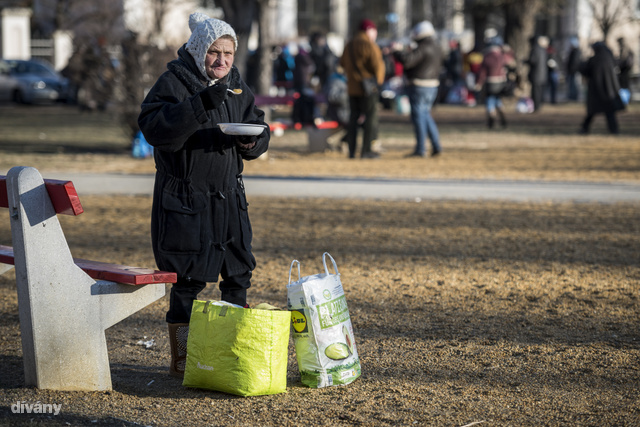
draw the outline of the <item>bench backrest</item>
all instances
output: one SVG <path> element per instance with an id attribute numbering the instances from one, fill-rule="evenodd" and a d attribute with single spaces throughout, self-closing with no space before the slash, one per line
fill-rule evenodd
<path id="1" fill-rule="evenodd" d="M 80 215 L 84 210 L 72 181 L 63 181 L 55 179 L 45 179 L 44 183 L 56 213 L 67 215 Z M 7 195 L 7 177 L 4 175 L 0 175 L 0 207 L 5 208 L 9 208 L 9 199 Z"/>
<path id="2" fill-rule="evenodd" d="M 44 260 L 51 256 L 56 258 L 51 264 L 58 262 L 63 253 L 69 252 L 68 256 L 71 258 L 67 243 L 59 223 L 52 210 L 59 214 L 78 215 L 84 211 L 72 181 L 43 179 L 34 168 L 36 175 L 45 186 L 38 185 L 22 195 L 22 199 L 26 199 L 30 202 L 26 210 L 32 212 L 27 214 L 30 218 L 29 224 L 19 221 L 21 231 L 16 236 L 12 227 L 13 240 L 19 242 L 22 248 L 26 247 L 25 242 L 31 242 L 31 247 L 36 247 L 40 250 L 45 247 L 55 248 L 37 258 Z M 92 278 L 98 280 L 103 280 L 134 285 L 141 285 L 157 283 L 174 283 L 178 280 L 176 273 L 144 268 L 98 262 L 73 258 L 73 262 Z M 0 264 L 15 264 L 14 248 L 8 246 L 0 245 Z M 0 207 L 9 207 L 9 202 L 6 176 L 0 176 Z M 48 215 L 43 203 L 45 189 L 51 201 Z M 32 221 L 37 222 L 48 219 L 48 224 L 47 228 L 33 227 Z M 33 211 L 38 211 L 41 216 L 37 221 Z M 33 168 L 22 168 L 25 172 Z M 52 243 L 57 241 L 57 246 Z"/>
<path id="3" fill-rule="evenodd" d="M 45 179 L 45 186 L 57 214 L 78 215 L 84 212 L 83 208 L 81 204 L 73 183 L 69 181 Z M 6 176 L 0 174 L 0 207 L 8 208 L 9 204 L 6 182 Z"/>

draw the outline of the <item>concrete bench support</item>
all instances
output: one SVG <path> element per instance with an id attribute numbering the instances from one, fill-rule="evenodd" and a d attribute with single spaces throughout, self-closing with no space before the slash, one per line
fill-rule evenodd
<path id="1" fill-rule="evenodd" d="M 309 152 L 323 152 L 328 150 L 332 148 L 329 142 L 329 138 L 343 130 L 339 127 L 313 127 L 311 126 L 306 129 L 308 136 Z"/>
<path id="2" fill-rule="evenodd" d="M 7 176 L 7 188 L 14 253 L 26 385 L 45 389 L 64 390 L 108 390 L 112 387 L 105 334 L 105 330 L 165 295 L 165 283 L 157 283 L 137 286 L 93 279 L 75 264 L 42 178 L 36 168 L 18 167 L 10 170 Z"/>

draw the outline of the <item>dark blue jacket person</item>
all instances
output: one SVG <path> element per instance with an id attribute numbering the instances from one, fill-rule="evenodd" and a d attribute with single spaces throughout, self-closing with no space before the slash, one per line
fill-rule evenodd
<path id="1" fill-rule="evenodd" d="M 255 159 L 267 151 L 270 135 L 267 125 L 259 136 L 237 136 L 224 134 L 219 127 L 220 122 L 264 124 L 264 112 L 255 107 L 253 94 L 233 64 L 237 43 L 235 31 L 225 22 L 196 12 L 190 16 L 189 23 L 192 33 L 189 40 L 178 52 L 178 58 L 170 62 L 143 102 L 138 122 L 146 139 L 155 149 L 156 174 L 151 221 L 152 244 L 157 265 L 161 269 L 178 273 L 178 281 L 172 288 L 167 316 L 172 354 L 170 373 L 180 377 L 184 372 L 187 334 L 192 302 L 207 283 L 220 281 L 221 299 L 246 307 L 246 294 L 256 262 L 251 249 L 252 233 L 242 179 L 243 161 Z M 235 90 L 241 94 L 230 94 L 228 89 Z"/>

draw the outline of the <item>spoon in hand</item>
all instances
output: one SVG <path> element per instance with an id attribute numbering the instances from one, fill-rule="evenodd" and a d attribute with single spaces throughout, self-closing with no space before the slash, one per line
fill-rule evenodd
<path id="1" fill-rule="evenodd" d="M 227 91 L 234 95 L 239 95 L 244 91 L 241 89 L 227 89 Z"/>

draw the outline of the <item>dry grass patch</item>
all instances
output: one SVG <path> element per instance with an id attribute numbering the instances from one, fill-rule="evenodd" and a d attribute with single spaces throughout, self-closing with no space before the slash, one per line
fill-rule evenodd
<path id="1" fill-rule="evenodd" d="M 301 261 L 303 275 L 321 271 L 321 253 L 328 250 L 337 261 L 345 288 L 364 375 L 350 386 L 313 390 L 301 386 L 291 345 L 287 394 L 241 399 L 219 393 L 187 389 L 166 374 L 169 351 L 164 322 L 167 297 L 111 328 L 107 334 L 115 390 L 109 393 L 61 393 L 23 388 L 16 295 L 11 275 L 0 276 L 0 340 L 1 418 L 11 424 L 18 419 L 5 408 L 16 400 L 63 403 L 62 415 L 56 419 L 73 425 L 130 423 L 165 426 L 219 420 L 224 425 L 463 425 L 482 420 L 488 425 L 635 425 L 640 417 L 640 351 L 638 294 L 640 281 L 640 216 L 636 205 L 346 201 L 251 198 L 255 249 L 258 264 L 249 300 L 285 306 L 288 269 L 293 258 Z M 150 197 L 83 198 L 86 212 L 77 218 L 60 217 L 75 256 L 154 266 L 148 235 Z M 134 344 L 145 336 L 158 342 L 151 350 Z M 10 239 L 6 221 L 0 221 L 0 243 Z M 219 298 L 216 285 L 210 285 L 201 298 Z"/>

